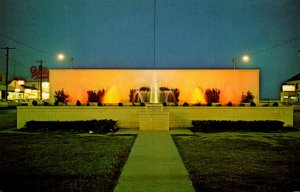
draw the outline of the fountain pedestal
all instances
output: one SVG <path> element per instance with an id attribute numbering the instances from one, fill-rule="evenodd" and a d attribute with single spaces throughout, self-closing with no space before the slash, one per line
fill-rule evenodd
<path id="1" fill-rule="evenodd" d="M 139 129 L 142 130 L 169 130 L 169 113 L 163 111 L 163 105 L 161 104 L 156 103 L 154 104 L 146 104 L 145 110 L 144 112 L 140 112 L 139 117 Z"/>

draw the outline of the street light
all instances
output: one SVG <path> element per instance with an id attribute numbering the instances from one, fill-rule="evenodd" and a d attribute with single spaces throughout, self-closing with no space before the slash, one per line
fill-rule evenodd
<path id="1" fill-rule="evenodd" d="M 233 69 L 236 69 L 236 65 L 238 60 L 241 59 L 242 62 L 247 63 L 249 62 L 250 58 L 248 55 L 242 55 L 244 56 L 239 56 L 232 58 L 232 61 Z"/>
<path id="2" fill-rule="evenodd" d="M 63 61 L 67 58 L 71 59 L 70 60 L 70 68 L 73 69 L 74 62 L 74 58 L 72 57 L 68 57 L 62 53 L 60 53 L 57 55 L 57 59 L 60 61 Z"/>

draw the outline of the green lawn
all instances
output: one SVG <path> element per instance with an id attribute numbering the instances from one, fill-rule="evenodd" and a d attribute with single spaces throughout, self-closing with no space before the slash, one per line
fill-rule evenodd
<path id="1" fill-rule="evenodd" d="M 172 136 L 177 146 L 195 187 L 197 191 L 252 191 L 276 191 L 280 192 L 289 191 L 300 191 L 300 132 L 278 133 L 232 133 L 228 132 L 224 133 L 212 133 L 206 134 L 197 132 L 195 136 Z"/>
<path id="2" fill-rule="evenodd" d="M 15 134 L 11 133 L 0 133 L 0 169 L 1 173 L 0 178 L 0 191 L 98 191 L 113 191 L 121 172 L 121 170 L 128 156 L 136 136 L 105 136 L 101 135 L 85 136 L 79 135 L 72 133 L 65 133 L 21 133 Z"/>

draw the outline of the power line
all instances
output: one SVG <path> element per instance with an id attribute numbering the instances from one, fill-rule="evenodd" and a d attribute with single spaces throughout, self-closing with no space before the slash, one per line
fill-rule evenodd
<path id="1" fill-rule="evenodd" d="M 31 46 L 27 44 L 21 42 L 8 36 L 4 34 L 0 33 L 0 36 L 2 36 L 8 39 L 24 46 L 34 50 L 40 52 L 44 54 L 49 54 L 47 52 L 37 48 Z"/>
<path id="2" fill-rule="evenodd" d="M 267 51 L 271 49 L 273 49 L 277 47 L 282 47 L 289 43 L 290 42 L 295 40 L 299 38 L 300 36 L 299 34 L 298 36 L 296 36 L 285 41 L 280 43 L 275 44 L 269 47 L 256 51 L 253 52 L 253 54 L 257 54 Z"/>

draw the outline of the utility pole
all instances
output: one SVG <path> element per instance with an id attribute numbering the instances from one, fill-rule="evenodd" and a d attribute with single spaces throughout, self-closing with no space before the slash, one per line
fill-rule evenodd
<path id="1" fill-rule="evenodd" d="M 153 68 L 156 69 L 156 0 L 154 0 L 153 3 Z"/>
<path id="2" fill-rule="evenodd" d="M 6 85 L 5 98 L 7 102 L 8 92 L 8 70 L 9 56 L 9 50 L 12 49 L 16 49 L 13 47 L 14 48 L 6 47 L 1 47 L 1 49 L 6 49 L 6 54 L 7 52 L 6 57 L 6 77 L 5 81 Z"/>
<path id="3" fill-rule="evenodd" d="M 43 60 L 37 60 L 35 61 L 40 64 L 39 65 L 38 68 L 39 66 L 40 80 L 40 98 L 42 101 L 42 80 L 43 76 L 42 78 L 43 72 L 42 74 L 43 64 Z"/>

